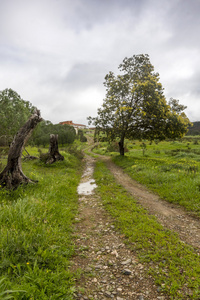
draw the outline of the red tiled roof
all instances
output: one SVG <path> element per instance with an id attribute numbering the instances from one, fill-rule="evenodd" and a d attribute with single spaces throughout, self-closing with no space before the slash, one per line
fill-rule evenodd
<path id="1" fill-rule="evenodd" d="M 86 125 L 80 124 L 76 124 L 71 121 L 64 121 L 59 123 L 63 125 L 65 124 L 73 126 L 79 126 L 86 127 Z"/>

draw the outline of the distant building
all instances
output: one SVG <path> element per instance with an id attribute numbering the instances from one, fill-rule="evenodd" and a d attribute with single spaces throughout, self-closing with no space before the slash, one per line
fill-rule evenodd
<path id="1" fill-rule="evenodd" d="M 76 124 L 71 121 L 65 121 L 58 123 L 62 125 L 66 124 L 72 126 L 73 126 L 76 131 L 76 133 L 78 133 L 78 129 L 85 129 L 88 127 L 86 125 L 80 124 Z"/>

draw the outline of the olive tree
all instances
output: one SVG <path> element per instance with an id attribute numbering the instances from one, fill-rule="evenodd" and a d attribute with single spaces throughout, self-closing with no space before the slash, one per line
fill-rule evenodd
<path id="1" fill-rule="evenodd" d="M 26 121 L 34 111 L 35 107 L 33 107 L 31 103 L 28 101 L 23 100 L 18 93 L 11 89 L 6 89 L 2 91 L 0 91 L 0 139 L 6 141 L 8 145 L 13 139 L 16 133 Z"/>
<path id="2" fill-rule="evenodd" d="M 20 129 L 15 136 L 10 146 L 8 154 L 7 164 L 3 171 L 0 174 L 0 186 L 5 187 L 9 189 L 13 189 L 17 188 L 20 184 L 25 183 L 34 182 L 34 181 L 30 179 L 23 173 L 21 163 L 21 159 L 22 153 L 24 146 L 37 124 L 42 121 L 42 119 L 40 115 L 40 111 L 36 109 L 35 111 L 27 121 Z"/>

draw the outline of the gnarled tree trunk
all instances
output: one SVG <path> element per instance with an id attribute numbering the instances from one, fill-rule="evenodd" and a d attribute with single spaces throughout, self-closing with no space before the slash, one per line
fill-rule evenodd
<path id="1" fill-rule="evenodd" d="M 64 160 L 64 157 L 59 153 L 58 146 L 58 135 L 56 134 L 51 134 L 50 137 L 50 144 L 49 149 L 48 158 L 46 162 L 47 164 L 51 164 L 59 160 Z"/>
<path id="2" fill-rule="evenodd" d="M 18 187 L 21 183 L 35 182 L 24 175 L 21 165 L 21 157 L 23 149 L 24 146 L 29 137 L 36 126 L 42 119 L 40 115 L 40 111 L 38 110 L 37 109 L 34 113 L 17 133 L 12 142 L 9 149 L 8 156 L 7 164 L 5 168 L 1 173 L 0 176 L 0 184 L 2 187 L 6 187 L 10 189 L 14 189 Z"/>

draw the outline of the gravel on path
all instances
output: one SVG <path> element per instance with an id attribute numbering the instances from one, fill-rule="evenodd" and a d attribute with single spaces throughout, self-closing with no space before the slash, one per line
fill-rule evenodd
<path id="1" fill-rule="evenodd" d="M 104 209 L 102 205 L 101 200 L 94 190 L 93 192 L 83 192 L 79 198 L 79 214 L 76 221 L 76 254 L 74 257 L 72 267 L 74 271 L 79 269 L 82 270 L 79 278 L 76 283 L 76 288 L 75 299 L 80 300 L 94 299 L 103 300 L 109 299 L 126 300 L 148 300 L 164 300 L 169 298 L 161 292 L 154 282 L 153 278 L 149 275 L 145 265 L 141 264 L 134 253 L 124 244 L 125 237 L 115 230 L 112 219 Z M 86 169 L 80 183 L 92 182 L 92 177 L 95 160 L 89 156 L 86 156 Z"/>

